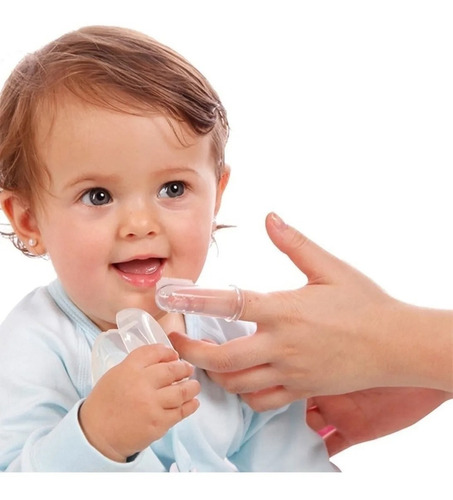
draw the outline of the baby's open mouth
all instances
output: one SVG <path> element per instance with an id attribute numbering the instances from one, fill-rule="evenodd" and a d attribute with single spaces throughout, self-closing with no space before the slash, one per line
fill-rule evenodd
<path id="1" fill-rule="evenodd" d="M 149 258 L 145 259 L 135 259 L 128 261 L 124 262 L 114 263 L 113 266 L 123 273 L 128 274 L 146 275 L 155 273 L 158 270 L 162 263 L 162 259 L 158 258 Z"/>

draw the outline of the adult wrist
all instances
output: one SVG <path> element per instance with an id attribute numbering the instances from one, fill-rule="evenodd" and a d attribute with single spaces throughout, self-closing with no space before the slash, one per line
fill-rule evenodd
<path id="1" fill-rule="evenodd" d="M 439 310 L 419 307 L 392 299 L 387 306 L 387 311 L 385 315 L 385 329 L 383 338 L 387 345 L 384 351 L 386 356 L 383 362 L 383 371 L 386 375 L 386 386 L 400 386 L 423 387 L 453 392 L 453 311 Z"/>

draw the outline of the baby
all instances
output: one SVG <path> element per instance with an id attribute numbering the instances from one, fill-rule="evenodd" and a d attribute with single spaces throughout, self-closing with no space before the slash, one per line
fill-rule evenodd
<path id="1" fill-rule="evenodd" d="M 25 255 L 48 255 L 59 279 L 28 294 L 6 318 L 0 328 L 0 470 L 19 471 L 334 471 L 321 438 L 305 424 L 305 402 L 301 401 L 278 410 L 258 413 L 211 381 L 204 372 L 179 359 L 175 351 L 161 344 L 140 347 L 111 369 L 92 387 L 90 364 L 92 344 L 101 332 L 115 327 L 116 312 L 131 307 L 148 311 L 166 331 L 177 330 L 197 339 L 211 339 L 218 343 L 253 333 L 253 324 L 164 312 L 155 303 L 156 283 L 164 276 L 198 280 L 216 227 L 215 220 L 230 173 L 223 156 L 229 130 L 226 113 L 217 95 L 205 78 L 178 54 L 145 35 L 126 29 L 110 27 L 90 27 L 66 34 L 20 62 L 7 81 L 0 98 L 0 201 L 13 229 L 8 235 Z"/>

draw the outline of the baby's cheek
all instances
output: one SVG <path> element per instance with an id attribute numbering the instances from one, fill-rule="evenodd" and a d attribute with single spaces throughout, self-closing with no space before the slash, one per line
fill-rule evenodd
<path id="1" fill-rule="evenodd" d="M 192 245 L 189 249 L 189 246 L 179 257 L 175 255 L 174 263 L 176 268 L 178 268 L 179 274 L 182 277 L 191 279 L 195 282 L 201 273 L 206 261 L 208 249 L 208 245 Z"/>

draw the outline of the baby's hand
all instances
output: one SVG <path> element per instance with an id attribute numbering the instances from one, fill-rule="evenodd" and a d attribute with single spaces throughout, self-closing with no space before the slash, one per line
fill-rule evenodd
<path id="1" fill-rule="evenodd" d="M 178 359 L 178 354 L 173 350 L 161 344 L 139 347 L 131 352 L 125 360 L 110 370 L 99 380 L 86 400 L 80 408 L 79 419 L 83 432 L 90 443 L 105 456 L 116 461 L 125 462 L 126 458 L 146 448 L 154 441 L 160 438 L 175 424 L 195 412 L 199 405 L 195 397 L 200 391 L 199 381 L 193 380 L 182 380 L 193 373 L 193 367 L 186 362 Z"/>

